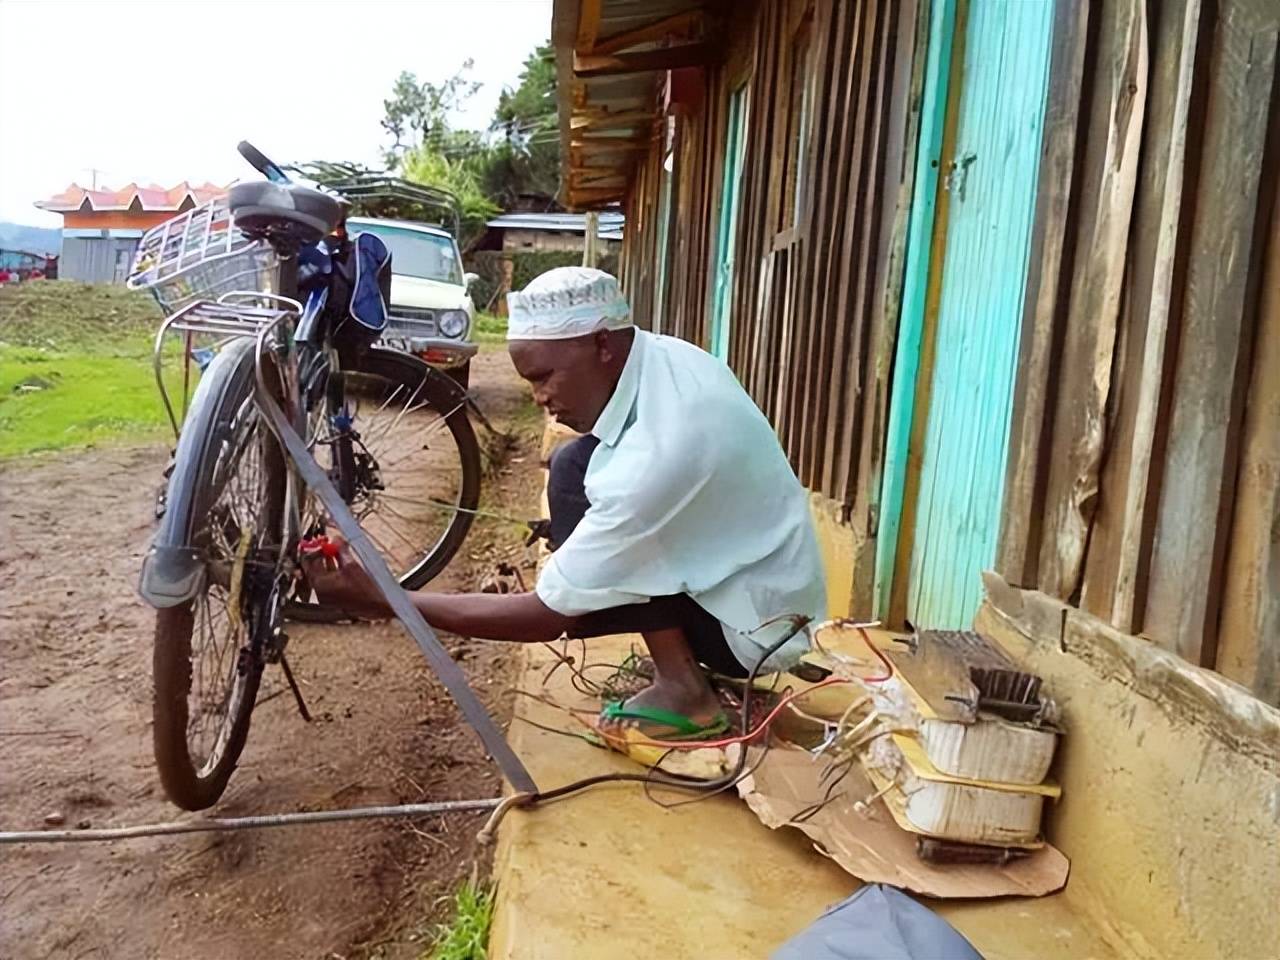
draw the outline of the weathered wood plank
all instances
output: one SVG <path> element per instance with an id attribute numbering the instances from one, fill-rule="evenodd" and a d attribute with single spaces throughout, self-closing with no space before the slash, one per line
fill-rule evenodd
<path id="1" fill-rule="evenodd" d="M 1270 207 L 1270 191 L 1274 189 L 1276 157 L 1267 149 L 1276 121 L 1274 106 L 1280 9 L 1264 0 L 1237 0 L 1220 5 L 1202 139 L 1204 159 L 1193 224 L 1177 367 L 1143 633 L 1192 662 L 1208 666 L 1215 664 L 1222 580 L 1234 502 L 1240 439 L 1263 251 L 1260 232 Z"/>
<path id="2" fill-rule="evenodd" d="M 1087 554 L 1081 606 L 1125 632 L 1137 633 L 1156 502 L 1158 471 L 1151 470 L 1162 394 L 1176 351 L 1166 346 L 1176 336 L 1189 229 L 1190 203 L 1183 204 L 1184 195 L 1194 192 L 1199 166 L 1198 151 L 1186 158 L 1190 117 L 1201 115 L 1209 30 L 1201 30 L 1201 0 L 1174 0 L 1158 8 L 1149 106 L 1143 134 L 1142 167 L 1129 252 L 1127 302 L 1121 332 L 1123 354 L 1118 351 L 1114 423 L 1108 425 L 1107 454 L 1102 473 L 1100 499 Z"/>
<path id="3" fill-rule="evenodd" d="M 821 491 L 836 497 L 843 486 L 839 466 L 843 448 L 849 441 L 845 427 L 849 414 L 846 404 L 846 379 L 857 374 L 850 367 L 850 340 L 861 320 L 851 312 L 855 292 L 856 263 L 855 254 L 866 228 L 866 220 L 861 207 L 867 169 L 872 161 L 869 151 L 873 104 L 872 92 L 877 74 L 881 48 L 879 38 L 881 23 L 885 15 L 879 4 L 867 3 L 865 7 L 855 107 L 855 124 L 851 143 L 850 200 L 843 213 L 851 222 L 846 225 L 841 242 L 835 291 L 835 311 L 831 314 L 834 334 L 829 355 L 824 353 L 822 368 L 829 373 L 826 385 L 828 414 L 822 470 Z"/>
<path id="4" fill-rule="evenodd" d="M 801 149 L 801 163 L 806 174 L 801 209 L 797 211 L 797 234 L 807 239 L 807 248 L 792 274 L 792 320 L 795 333 L 789 345 L 788 372 L 790 379 L 783 400 L 784 445 L 797 476 L 804 473 L 804 440 L 807 431 L 811 431 L 818 413 L 806 403 L 814 367 L 813 354 L 816 333 L 822 321 L 811 308 L 815 294 L 814 278 L 826 250 L 820 239 L 819 220 L 824 217 L 819 202 L 829 194 L 828 174 L 832 136 L 835 126 L 829 119 L 833 98 L 831 93 L 840 79 L 834 62 L 841 56 L 839 32 L 835 29 L 835 21 L 846 13 L 846 5 L 824 4 L 817 9 L 815 18 L 808 27 L 810 52 L 809 77 L 811 102 L 808 141 Z"/>
<path id="5" fill-rule="evenodd" d="M 813 275 L 814 296 L 809 310 L 817 325 L 808 352 L 803 409 L 808 411 L 802 434 L 800 457 L 802 482 L 813 489 L 821 489 L 821 466 L 826 435 L 827 394 L 825 381 L 830 347 L 838 319 L 832 315 L 834 288 L 838 274 L 837 254 L 843 231 L 850 227 L 846 216 L 850 155 L 847 149 L 853 121 L 858 58 L 861 54 L 861 20 L 867 5 L 841 5 L 837 29 L 839 55 L 831 67 L 834 82 L 827 121 L 833 135 L 825 150 L 826 156 L 817 204 L 814 251 L 820 257 Z"/>
<path id="6" fill-rule="evenodd" d="M 575 46 L 575 51 L 579 53 L 590 53 L 593 49 L 597 39 L 602 16 L 603 0 L 581 0 L 579 11 L 578 27 Z"/>
<path id="7" fill-rule="evenodd" d="M 1233 530 L 1226 569 L 1216 666 L 1226 676 L 1249 687 L 1260 699 L 1280 707 L 1280 191 L 1272 205 L 1269 251 L 1263 277 L 1252 379 L 1247 401 Z"/>
<path id="8" fill-rule="evenodd" d="M 873 79 L 868 145 L 869 163 L 864 173 L 859 208 L 863 228 L 859 243 L 853 305 L 850 316 L 854 329 L 849 344 L 848 376 L 841 411 L 845 426 L 840 434 L 839 457 L 836 466 L 836 499 L 842 503 L 847 514 L 852 509 L 858 479 L 857 468 L 862 447 L 863 407 L 867 400 L 866 386 L 872 370 L 871 339 L 874 326 L 875 295 L 874 286 L 880 254 L 880 222 L 886 196 L 880 185 L 885 163 L 884 140 L 895 40 L 896 12 L 901 4 L 887 4 L 880 25 L 877 62 Z"/>
<path id="9" fill-rule="evenodd" d="M 1078 588 L 1090 527 L 1096 507 L 1113 357 L 1116 343 L 1126 252 L 1135 187 L 1148 80 L 1147 10 L 1144 4 L 1125 2 L 1109 6 L 1101 31 L 1100 80 L 1091 110 L 1077 256 L 1068 311 L 1057 405 L 1053 423 L 1054 449 L 1044 507 L 1044 534 L 1038 572 L 1039 589 L 1053 596 L 1068 599 Z"/>
<path id="10" fill-rule="evenodd" d="M 631 29 L 594 41 L 590 47 L 584 48 L 584 52 L 596 54 L 610 54 L 625 50 L 641 43 L 662 39 L 674 35 L 685 36 L 702 23 L 704 13 L 700 10 L 690 10 L 668 16 L 649 24 Z"/>
<path id="11" fill-rule="evenodd" d="M 1040 543 L 1043 498 L 1051 446 L 1050 425 L 1058 335 L 1063 319 L 1075 248 L 1068 240 L 1074 235 L 1077 187 L 1087 111 L 1081 109 L 1092 81 L 1085 76 L 1086 51 L 1090 48 L 1090 5 L 1072 0 L 1056 0 L 1048 95 L 1019 354 L 1019 371 L 1015 384 L 1002 525 L 995 568 L 1012 585 L 1029 586 L 1035 583 Z"/>
<path id="12" fill-rule="evenodd" d="M 920 16 L 923 35 L 916 56 L 921 85 L 911 98 L 919 115 L 918 145 L 914 151 L 914 182 L 907 198 L 911 210 L 905 231 L 910 241 L 906 251 L 897 306 L 885 311 L 897 321 L 896 355 L 893 362 L 891 396 L 885 435 L 885 462 L 876 533 L 876 565 L 873 589 L 873 616 L 886 617 L 904 503 L 904 496 L 924 320 L 925 294 L 928 287 L 935 211 L 939 197 L 938 182 L 942 158 L 953 41 L 956 27 L 956 0 L 932 0 L 929 14 Z"/>
<path id="13" fill-rule="evenodd" d="M 928 4 L 907 0 L 897 9 L 898 19 L 894 30 L 895 42 L 885 133 L 885 160 L 880 189 L 890 214 L 881 217 L 871 315 L 867 380 L 870 390 L 863 402 L 861 438 L 852 519 L 854 527 L 870 538 L 876 536 L 879 520 L 879 504 L 886 439 L 890 386 L 903 293 L 908 227 L 917 165 L 915 161 L 929 32 Z M 873 582 L 858 582 L 854 608 L 871 615 Z"/>

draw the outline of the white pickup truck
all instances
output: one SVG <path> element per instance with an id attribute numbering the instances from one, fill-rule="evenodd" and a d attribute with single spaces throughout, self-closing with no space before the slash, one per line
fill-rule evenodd
<path id="1" fill-rule="evenodd" d="M 348 233 L 372 232 L 383 240 L 392 254 L 392 280 L 388 327 L 381 337 L 384 344 L 418 356 L 428 363 L 445 371 L 464 387 L 468 385 L 470 361 L 479 348 L 471 339 L 475 310 L 469 291 L 478 275 L 463 272 L 460 254 L 454 237 L 440 227 L 415 222 L 353 216 L 346 221 Z"/>

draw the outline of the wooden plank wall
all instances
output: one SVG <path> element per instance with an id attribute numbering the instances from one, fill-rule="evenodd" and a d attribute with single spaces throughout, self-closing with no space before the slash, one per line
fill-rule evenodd
<path id="1" fill-rule="evenodd" d="M 1062 121 L 1046 124 L 1045 157 L 1052 158 L 1042 179 L 1030 289 L 1012 434 L 1013 448 L 998 570 L 1007 581 L 1073 602 L 1117 626 L 1248 685 L 1269 702 L 1280 703 L 1280 464 L 1277 459 L 1280 413 L 1274 257 L 1280 160 L 1280 6 L 1272 0 L 1096 0 L 1088 5 L 1059 0 L 1068 31 L 1058 34 L 1049 105 Z"/>
<path id="2" fill-rule="evenodd" d="M 665 330 L 707 346 L 728 92 L 745 80 L 749 91 L 745 155 L 736 248 L 729 363 L 774 425 L 798 474 L 808 487 L 842 503 L 848 519 L 873 536 L 901 277 L 907 206 L 913 169 L 919 78 L 915 65 L 927 38 L 928 4 L 922 0 L 867 0 L 843 2 L 760 0 L 735 6 L 724 41 L 726 61 L 707 71 L 703 101 L 678 115 L 681 130 L 677 211 L 670 241 L 673 252 Z M 660 163 L 655 148 L 638 167 L 628 199 L 623 261 L 624 285 L 642 322 L 648 321 L 652 294 Z M 798 153 L 789 144 L 798 134 L 799 83 L 810 84 L 808 137 Z M 785 222 L 797 174 L 803 183 L 794 222 Z M 796 70 L 794 60 L 808 46 L 809 66 Z"/>

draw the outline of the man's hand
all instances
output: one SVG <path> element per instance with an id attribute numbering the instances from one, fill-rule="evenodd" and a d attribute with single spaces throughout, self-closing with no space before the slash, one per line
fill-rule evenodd
<path id="1" fill-rule="evenodd" d="M 354 616 L 371 620 L 387 619 L 393 615 L 372 579 L 352 553 L 348 544 L 337 536 L 330 538 L 338 548 L 337 557 L 327 557 L 322 553 L 304 553 L 301 558 L 301 564 L 309 584 L 316 594 L 319 603 L 336 607 Z"/>
<path id="2" fill-rule="evenodd" d="M 416 609 L 433 628 L 460 636 L 520 642 L 541 642 L 553 640 L 571 627 L 576 620 L 548 608 L 535 593 L 446 595 L 414 592 L 409 595 Z M 335 606 L 354 616 L 366 619 L 388 619 L 393 615 L 368 574 L 351 553 L 345 541 L 333 536 L 332 541 L 337 547 L 337 556 L 326 557 L 323 553 L 303 553 L 302 566 L 319 602 Z"/>

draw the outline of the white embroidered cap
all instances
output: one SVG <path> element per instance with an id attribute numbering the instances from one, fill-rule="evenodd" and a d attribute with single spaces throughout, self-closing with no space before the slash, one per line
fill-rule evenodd
<path id="1" fill-rule="evenodd" d="M 630 306 L 620 290 L 616 278 L 606 272 L 587 267 L 558 267 L 545 272 L 530 282 L 523 291 L 508 293 L 508 340 L 545 340 L 568 339 L 588 335 L 601 330 L 621 329 L 632 325 Z"/>

